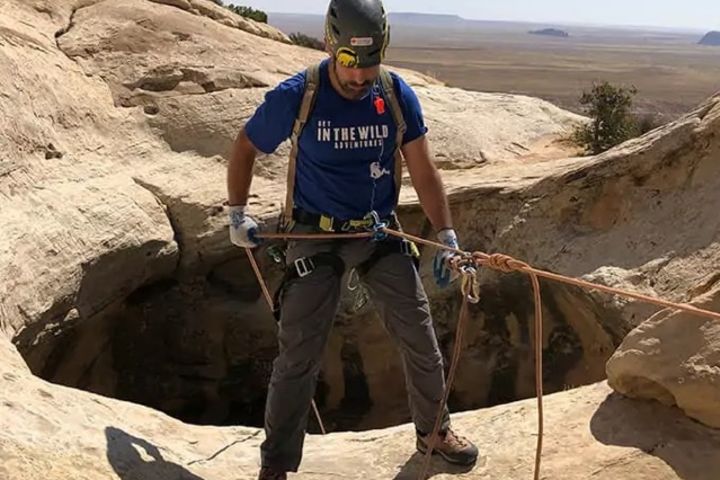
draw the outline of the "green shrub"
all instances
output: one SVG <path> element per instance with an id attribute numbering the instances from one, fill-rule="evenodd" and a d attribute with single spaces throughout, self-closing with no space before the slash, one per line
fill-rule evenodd
<path id="1" fill-rule="evenodd" d="M 266 13 L 260 10 L 255 9 L 251 7 L 242 6 L 234 5 L 226 5 L 226 9 L 227 8 L 237 14 L 261 23 L 267 23 L 268 17 Z"/>
<path id="2" fill-rule="evenodd" d="M 612 85 L 608 82 L 603 82 L 599 84 L 594 84 L 591 92 L 583 92 L 580 102 L 586 115 L 591 118 L 591 122 L 578 127 L 574 133 L 573 140 L 591 154 L 599 154 L 638 135 L 639 131 L 637 120 L 631 112 L 634 94 L 636 96 L 638 90 L 634 87 L 628 89 Z"/>

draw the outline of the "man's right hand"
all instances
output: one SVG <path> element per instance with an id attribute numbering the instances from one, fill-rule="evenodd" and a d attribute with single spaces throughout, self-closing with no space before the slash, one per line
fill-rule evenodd
<path id="1" fill-rule="evenodd" d="M 255 248 L 261 243 L 256 236 L 259 230 L 259 227 L 256 221 L 250 217 L 245 215 L 245 206 L 229 206 L 229 216 L 230 224 L 229 226 L 231 242 L 235 245 L 242 248 Z"/>

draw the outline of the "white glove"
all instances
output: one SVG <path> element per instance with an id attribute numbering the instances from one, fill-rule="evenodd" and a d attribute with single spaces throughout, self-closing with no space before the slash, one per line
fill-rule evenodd
<path id="1" fill-rule="evenodd" d="M 229 229 L 231 242 L 235 245 L 242 248 L 255 248 L 261 243 L 256 237 L 259 227 L 256 221 L 250 217 L 245 215 L 245 206 L 229 206 L 229 218 L 230 222 Z"/>
<path id="2" fill-rule="evenodd" d="M 433 271 L 436 284 L 441 288 L 445 288 L 459 277 L 459 273 L 449 267 L 448 261 L 457 254 L 447 250 L 438 250 L 434 258 L 433 265 Z M 449 247 L 457 249 L 459 248 L 457 233 L 452 229 L 446 229 L 439 232 L 437 235 L 439 242 Z"/>

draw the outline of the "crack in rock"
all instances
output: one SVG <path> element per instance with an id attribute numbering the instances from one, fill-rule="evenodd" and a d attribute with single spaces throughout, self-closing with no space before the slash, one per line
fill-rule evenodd
<path id="1" fill-rule="evenodd" d="M 173 237 L 178 247 L 178 260 L 175 269 L 177 271 L 182 263 L 182 259 L 184 251 L 184 246 L 182 240 L 183 236 L 177 221 L 173 214 L 170 206 L 161 196 L 157 191 L 157 188 L 135 177 L 131 177 L 135 184 L 149 192 L 163 208 L 169 224 L 173 232 Z"/>
<path id="2" fill-rule="evenodd" d="M 67 56 L 71 60 L 76 61 L 64 51 L 60 44 L 61 37 L 68 33 L 75 25 L 75 14 L 82 8 L 87 8 L 85 7 L 79 7 L 75 6 L 72 10 L 68 20 L 68 24 L 64 27 L 55 32 L 55 39 L 57 48 Z"/>
<path id="3" fill-rule="evenodd" d="M 262 87 L 268 87 L 268 84 L 257 79 L 237 72 L 227 72 L 227 78 L 212 77 L 209 73 L 213 73 L 194 68 L 165 65 L 153 69 L 141 78 L 134 82 L 123 85 L 130 90 L 142 90 L 148 92 L 171 92 L 184 82 L 194 83 L 204 90 L 197 93 L 210 93 L 230 89 L 246 89 Z"/>
<path id="4" fill-rule="evenodd" d="M 214 460 L 216 458 L 221 454 L 226 451 L 233 446 L 238 444 L 243 443 L 256 437 L 262 432 L 259 430 L 254 433 L 247 436 L 241 439 L 236 440 L 233 442 L 223 447 L 216 452 L 208 458 L 190 461 L 187 465 L 188 466 L 198 463 L 202 463 Z"/>
<path id="5" fill-rule="evenodd" d="M 79 64 L 76 60 L 63 49 L 60 44 L 60 39 L 70 31 L 75 25 L 75 15 L 79 10 L 93 6 L 108 0 L 98 0 L 92 1 L 84 2 L 80 5 L 74 6 L 69 17 L 67 25 L 54 33 L 55 38 L 56 46 L 60 52 L 61 52 L 71 60 L 74 62 Z"/>

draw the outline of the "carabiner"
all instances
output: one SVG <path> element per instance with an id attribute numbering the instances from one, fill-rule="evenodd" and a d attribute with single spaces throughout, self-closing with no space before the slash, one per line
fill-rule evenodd
<path id="1" fill-rule="evenodd" d="M 375 242 L 379 242 L 383 241 L 387 239 L 388 235 L 385 230 L 388 226 L 388 222 L 381 222 L 379 215 L 376 211 L 372 211 L 367 214 L 365 218 L 369 220 L 372 220 L 373 224 L 371 228 L 374 233 L 371 239 Z"/>

